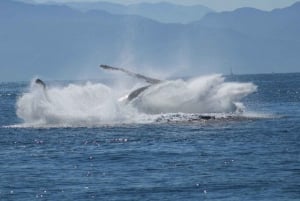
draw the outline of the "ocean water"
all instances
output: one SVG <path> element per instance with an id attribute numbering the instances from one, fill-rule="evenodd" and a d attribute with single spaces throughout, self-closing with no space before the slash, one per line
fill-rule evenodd
<path id="1" fill-rule="evenodd" d="M 118 99 L 126 90 L 94 82 L 75 82 L 48 83 L 46 93 L 41 87 L 29 82 L 0 83 L 0 200 L 171 200 L 250 200 L 300 200 L 300 74 L 239 75 L 223 77 L 217 75 L 188 80 L 176 80 L 165 83 L 148 91 L 132 103 L 120 103 Z M 212 117 L 208 119 L 202 117 Z"/>

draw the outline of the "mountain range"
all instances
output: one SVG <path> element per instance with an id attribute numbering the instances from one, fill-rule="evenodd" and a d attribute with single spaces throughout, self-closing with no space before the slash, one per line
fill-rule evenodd
<path id="1" fill-rule="evenodd" d="M 181 5 L 172 4 L 167 2 L 153 3 L 140 3 L 136 4 L 124 5 L 106 2 L 72 2 L 70 3 L 65 3 L 65 5 L 78 10 L 84 11 L 99 10 L 103 10 L 113 14 L 132 15 L 137 15 L 141 16 L 161 22 L 166 23 L 188 23 L 199 20 L 207 14 L 215 11 L 207 7 L 200 5 L 187 6 Z"/>
<path id="2" fill-rule="evenodd" d="M 81 11 L 67 5 L 28 4 L 9 0 L 0 0 L 0 81 L 19 80 L 28 80 L 35 76 L 40 76 L 47 79 L 63 79 L 96 78 L 102 75 L 97 66 L 102 63 L 125 67 L 141 72 L 146 72 L 163 76 L 177 76 L 212 73 L 227 73 L 232 69 L 236 73 L 299 72 L 300 68 L 300 44 L 299 37 L 300 29 L 298 24 L 300 17 L 300 2 L 289 7 L 268 12 L 250 8 L 243 8 L 228 12 L 210 12 L 196 21 L 189 23 L 164 23 L 138 15 L 118 14 L 99 9 Z"/>

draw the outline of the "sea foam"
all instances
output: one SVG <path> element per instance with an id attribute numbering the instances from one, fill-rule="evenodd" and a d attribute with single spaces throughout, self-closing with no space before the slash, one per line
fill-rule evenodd
<path id="1" fill-rule="evenodd" d="M 240 101 L 247 95 L 256 91 L 257 87 L 251 83 L 228 82 L 220 75 L 210 75 L 184 80 L 180 79 L 162 82 L 150 87 L 129 103 L 125 101 L 119 101 L 119 94 L 125 93 L 103 84 L 87 82 L 83 84 L 71 84 L 59 87 L 50 85 L 45 90 L 33 81 L 28 90 L 21 95 L 17 102 L 17 114 L 19 118 L 23 119 L 24 125 L 37 126 L 94 126 L 106 124 L 148 123 L 154 122 L 162 116 L 166 117 L 169 113 L 173 117 L 174 113 L 183 114 L 187 117 L 196 114 L 231 114 L 241 113 L 244 107 Z"/>

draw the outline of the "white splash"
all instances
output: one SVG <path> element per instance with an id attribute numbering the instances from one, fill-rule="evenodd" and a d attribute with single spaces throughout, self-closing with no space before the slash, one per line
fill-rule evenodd
<path id="1" fill-rule="evenodd" d="M 71 84 L 62 88 L 57 87 L 49 88 L 45 91 L 39 86 L 33 83 L 32 83 L 28 93 L 24 93 L 17 103 L 17 115 L 25 121 L 25 123 L 49 124 L 72 125 L 85 125 L 94 124 L 95 122 L 108 123 L 122 120 L 122 114 L 120 106 L 114 97 L 110 88 L 101 84 L 93 84 L 88 81 L 85 85 L 79 85 Z"/>
<path id="2" fill-rule="evenodd" d="M 147 90 L 132 102 L 140 111 L 153 114 L 162 113 L 174 113 L 178 112 L 189 113 L 222 113 L 235 112 L 243 109 L 243 105 L 237 102 L 252 92 L 256 91 L 257 87 L 251 83 L 239 83 L 225 82 L 223 77 L 220 75 L 213 75 L 209 76 L 200 77 L 186 81 L 181 80 L 167 81 L 153 86 Z"/>
<path id="3" fill-rule="evenodd" d="M 24 126 L 73 126 L 77 127 L 82 126 L 94 126 L 106 124 L 148 123 L 152 123 L 161 117 L 166 117 L 169 113 L 173 118 L 175 113 L 189 115 L 199 114 L 220 113 L 222 114 L 239 112 L 244 108 L 243 104 L 239 102 L 244 97 L 256 90 L 256 86 L 251 83 L 225 82 L 224 78 L 220 75 L 212 75 L 191 79 L 186 81 L 182 80 L 166 81 L 152 86 L 143 92 L 135 99 L 129 103 L 125 101 L 119 101 L 119 94 L 123 93 L 108 86 L 98 83 L 87 82 L 84 84 L 70 84 L 64 87 L 48 87 L 44 92 L 43 88 L 32 82 L 29 90 L 20 97 L 17 102 L 17 113 L 18 117 L 24 120 Z"/>

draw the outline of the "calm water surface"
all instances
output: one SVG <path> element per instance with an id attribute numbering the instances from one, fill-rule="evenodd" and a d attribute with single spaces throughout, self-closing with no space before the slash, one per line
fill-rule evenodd
<path id="1" fill-rule="evenodd" d="M 243 102 L 250 111 L 268 114 L 269 118 L 259 118 L 236 120 L 197 122 L 139 124 L 121 125 L 110 125 L 93 128 L 82 127 L 78 128 L 17 128 L 10 125 L 19 125 L 23 121 L 16 116 L 16 99 L 28 88 L 28 83 L 0 83 L 0 200 L 154 200 L 278 200 L 300 200 L 300 74 L 273 74 L 271 75 L 252 75 L 234 76 L 226 79 L 237 81 L 250 81 L 258 85 L 258 92 L 246 97 Z"/>

